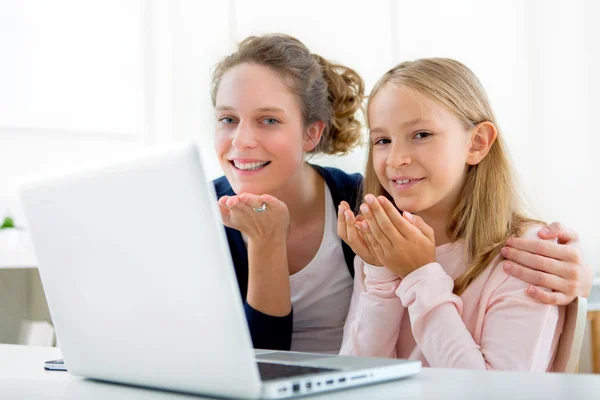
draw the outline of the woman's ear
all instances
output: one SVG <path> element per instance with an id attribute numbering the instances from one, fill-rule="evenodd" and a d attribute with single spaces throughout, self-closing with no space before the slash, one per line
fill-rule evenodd
<path id="1" fill-rule="evenodd" d="M 303 150 L 308 152 L 313 150 L 318 144 L 322 137 L 324 131 L 325 125 L 323 121 L 316 121 L 309 126 L 307 130 L 307 137 L 305 138 Z"/>
<path id="2" fill-rule="evenodd" d="M 468 153 L 467 164 L 472 165 L 477 165 L 485 158 L 494 142 L 496 139 L 498 133 L 494 124 L 488 121 L 484 121 L 476 126 L 471 133 L 470 138 L 470 145 Z"/>

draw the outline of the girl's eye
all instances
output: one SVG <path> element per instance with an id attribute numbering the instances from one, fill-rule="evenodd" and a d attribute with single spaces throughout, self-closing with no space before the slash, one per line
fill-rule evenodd
<path id="1" fill-rule="evenodd" d="M 415 138 L 418 139 L 425 139 L 431 136 L 432 136 L 432 134 L 428 132 L 418 132 L 415 134 Z"/>
<path id="2" fill-rule="evenodd" d="M 262 122 L 263 124 L 268 125 L 274 125 L 280 122 L 277 119 L 273 118 L 265 118 Z"/>
<path id="3" fill-rule="evenodd" d="M 230 117 L 223 117 L 219 119 L 219 121 L 227 125 L 229 124 L 233 124 L 237 121 L 234 118 Z"/>
<path id="4" fill-rule="evenodd" d="M 391 143 L 392 142 L 388 139 L 384 138 L 380 138 L 380 139 L 375 140 L 374 144 L 377 145 L 382 145 Z"/>

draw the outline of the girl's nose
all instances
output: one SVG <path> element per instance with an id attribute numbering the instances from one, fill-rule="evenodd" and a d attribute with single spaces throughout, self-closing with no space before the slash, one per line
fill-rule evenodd
<path id="1" fill-rule="evenodd" d="M 394 168 L 399 168 L 403 166 L 410 165 L 412 162 L 412 157 L 409 152 L 404 151 L 401 149 L 396 148 L 392 148 L 387 158 L 386 163 L 389 167 Z"/>

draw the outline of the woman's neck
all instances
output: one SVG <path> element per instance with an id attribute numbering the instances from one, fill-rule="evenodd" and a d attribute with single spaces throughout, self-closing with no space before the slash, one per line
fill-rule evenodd
<path id="1" fill-rule="evenodd" d="M 297 173 L 290 178 L 287 183 L 279 188 L 271 194 L 286 204 L 289 212 L 291 227 L 298 225 L 308 220 L 311 214 L 320 209 L 318 206 L 322 200 L 324 193 L 324 189 L 323 178 L 308 163 L 304 163 Z"/>

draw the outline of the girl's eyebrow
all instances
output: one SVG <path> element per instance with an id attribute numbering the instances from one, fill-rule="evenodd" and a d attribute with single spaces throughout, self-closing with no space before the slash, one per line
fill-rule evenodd
<path id="1" fill-rule="evenodd" d="M 422 122 L 428 122 L 421 117 L 411 120 L 406 122 L 402 124 L 403 129 L 405 127 L 406 127 L 418 124 Z"/>
<path id="2" fill-rule="evenodd" d="M 369 130 L 369 133 L 370 135 L 375 134 L 384 134 L 386 132 L 384 128 L 377 127 Z"/>
<path id="3" fill-rule="evenodd" d="M 426 120 L 421 117 L 405 122 L 401 125 L 402 128 L 406 128 L 415 125 L 420 124 L 418 123 L 431 122 L 427 120 Z M 369 130 L 370 134 L 385 134 L 386 132 L 385 128 L 380 127 L 376 127 Z"/>

